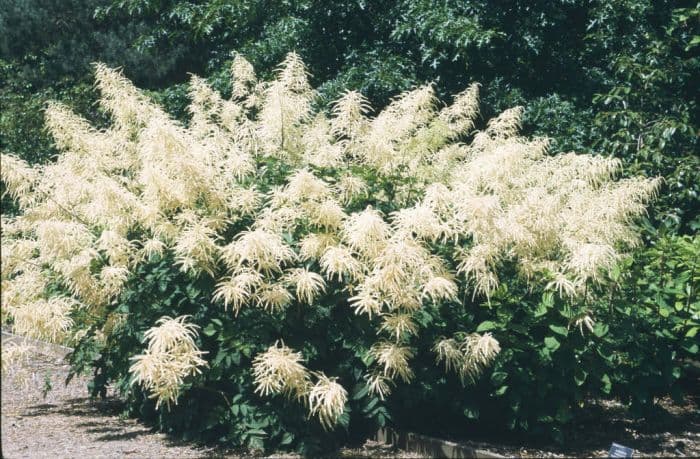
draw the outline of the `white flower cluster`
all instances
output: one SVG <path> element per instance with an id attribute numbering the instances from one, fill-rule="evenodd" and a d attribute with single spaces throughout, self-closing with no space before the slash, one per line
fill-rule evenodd
<path id="1" fill-rule="evenodd" d="M 333 427 L 343 413 L 347 398 L 347 391 L 333 378 L 329 378 L 321 372 L 310 372 L 303 364 L 302 354 L 294 351 L 279 342 L 266 351 L 257 355 L 253 362 L 253 373 L 257 387 L 255 391 L 264 396 L 278 394 L 282 394 L 304 401 L 308 406 L 311 415 L 318 416 L 319 420 L 324 428 L 329 429 Z M 318 380 L 314 385 L 311 381 L 312 375 Z"/>
<path id="2" fill-rule="evenodd" d="M 157 321 L 157 325 L 146 332 L 145 337 L 148 341 L 148 346 L 145 353 L 132 358 L 133 363 L 129 369 L 133 376 L 132 384 L 140 384 L 151 393 L 151 397 L 157 399 L 157 405 L 164 403 L 169 406 L 171 402 L 176 404 L 184 379 L 188 376 L 201 373 L 200 367 L 206 366 L 207 362 L 200 357 L 205 353 L 199 351 L 194 341 L 197 336 L 196 325 L 186 322 L 189 316 L 183 316 L 172 318 L 166 316 Z"/>

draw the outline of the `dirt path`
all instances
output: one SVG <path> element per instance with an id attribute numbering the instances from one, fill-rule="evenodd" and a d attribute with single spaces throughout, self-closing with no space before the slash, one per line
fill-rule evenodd
<path id="1" fill-rule="evenodd" d="M 173 443 L 164 435 L 156 433 L 135 421 L 118 417 L 119 402 L 112 397 L 102 401 L 86 398 L 86 379 L 77 377 L 68 386 L 64 384 L 69 368 L 59 356 L 33 352 L 27 374 L 2 375 L 2 456 L 6 458 L 81 457 L 179 457 L 186 458 L 207 456 L 211 450 Z M 49 383 L 52 389 L 43 394 Z M 7 344 L 7 338 L 3 336 L 3 346 Z"/>

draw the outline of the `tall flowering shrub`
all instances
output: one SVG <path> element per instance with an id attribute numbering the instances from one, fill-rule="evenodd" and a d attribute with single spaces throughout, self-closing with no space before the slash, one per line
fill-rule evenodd
<path id="1" fill-rule="evenodd" d="M 329 430 L 349 423 L 351 401 L 371 397 L 383 404 L 395 388 L 415 384 L 416 369 L 439 368 L 463 385 L 476 384 L 507 348 L 509 325 L 489 320 L 476 323 L 468 310 L 489 311 L 519 288 L 523 297 L 542 296 L 544 302 L 566 311 L 567 322 L 558 328 L 592 336 L 597 318 L 592 303 L 624 252 L 639 242 L 632 223 L 657 189 L 657 181 L 641 178 L 615 180 L 621 164 L 616 159 L 574 154 L 547 155 L 547 139 L 519 137 L 520 108 L 509 109 L 477 130 L 479 110 L 478 85 L 471 85 L 446 106 L 438 101 L 430 84 L 400 95 L 376 115 L 361 94 L 348 90 L 327 113 L 312 110 L 315 95 L 300 57 L 291 52 L 280 66 L 274 81 L 259 81 L 251 65 L 240 55 L 233 60 L 231 98 L 225 98 L 197 76 L 191 79 L 190 122 L 177 123 L 117 71 L 98 64 L 95 69 L 101 107 L 112 117 L 112 127 L 100 131 L 59 103 L 46 109 L 47 126 L 62 154 L 51 164 L 31 167 L 11 154 L 2 155 L 2 182 L 22 210 L 16 218 L 3 218 L 2 312 L 17 332 L 38 338 L 77 343 L 74 364 L 94 367 L 97 387 L 119 379 L 125 394 L 148 394 L 163 417 L 198 390 L 219 393 L 229 416 L 238 416 L 233 389 L 222 381 L 235 371 L 252 390 L 252 404 L 284 396 Z M 333 374 L 334 359 L 355 359 L 339 374 Z M 320 346 L 316 335 L 324 328 L 337 334 Z M 253 428 L 250 438 L 274 437 L 266 428 Z M 170 281 L 160 281 L 153 266 L 168 274 Z M 148 295 L 138 292 L 160 282 Z"/>

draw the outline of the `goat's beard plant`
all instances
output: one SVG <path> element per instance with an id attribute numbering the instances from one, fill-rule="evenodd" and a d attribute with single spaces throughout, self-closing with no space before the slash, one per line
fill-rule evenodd
<path id="1" fill-rule="evenodd" d="M 19 217 L 3 219 L 2 256 L 2 313 L 19 334 L 55 341 L 73 341 L 81 349 L 96 349 L 87 362 L 114 378 L 127 373 L 115 361 L 129 359 L 129 386 L 122 378 L 122 390 L 131 394 L 146 391 L 161 410 L 175 409 L 179 399 L 198 388 L 217 392 L 234 413 L 236 389 L 225 381 L 234 366 L 255 389 L 258 405 L 280 393 L 306 409 L 328 430 L 348 423 L 348 389 L 355 399 L 388 397 L 394 388 L 414 380 L 414 357 L 422 370 L 427 364 L 424 354 L 463 384 L 474 384 L 502 353 L 509 329 L 464 319 L 479 304 L 488 306 L 507 297 L 508 284 L 519 282 L 568 311 L 567 325 L 583 335 L 591 332 L 596 319 L 592 299 L 623 252 L 638 242 L 632 224 L 656 189 L 657 181 L 640 178 L 613 180 L 620 167 L 618 160 L 570 153 L 548 156 L 546 139 L 528 139 L 518 136 L 521 108 L 507 110 L 477 132 L 478 85 L 472 85 L 441 110 L 430 84 L 404 93 L 373 118 L 367 100 L 350 90 L 333 105 L 331 114 L 311 112 L 315 95 L 299 56 L 289 53 L 272 82 L 259 82 L 249 62 L 237 55 L 232 66 L 232 98 L 225 99 L 200 78 L 192 77 L 189 125 L 174 121 L 119 73 L 102 65 L 95 66 L 101 104 L 114 121 L 109 129 L 98 130 L 63 106 L 53 103 L 46 109 L 47 125 L 62 153 L 53 164 L 31 167 L 13 155 L 2 156 L 2 181 L 21 209 Z M 187 285 L 162 285 L 161 294 L 182 294 L 187 301 L 164 306 L 153 296 L 135 294 L 143 283 L 155 282 L 147 267 L 170 268 L 171 259 Z M 318 344 L 318 326 L 340 335 Z M 139 338 L 140 353 L 134 356 L 133 335 Z M 237 337 L 225 330 L 238 321 Z M 341 359 L 356 361 L 342 369 Z"/>

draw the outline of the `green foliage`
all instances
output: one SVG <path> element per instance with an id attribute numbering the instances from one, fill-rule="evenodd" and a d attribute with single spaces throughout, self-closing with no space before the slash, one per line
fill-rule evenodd
<path id="1" fill-rule="evenodd" d="M 77 112 L 85 114 L 93 119 L 99 119 L 99 115 L 95 110 L 93 102 L 96 95 L 90 83 L 59 82 L 55 85 L 31 92 L 33 85 L 24 85 L 12 77 L 22 70 L 18 65 L 0 61 L 0 80 L 5 81 L 5 87 L 0 93 L 0 104 L 4 108 L 0 115 L 0 149 L 4 151 L 12 151 L 20 153 L 24 159 L 32 163 L 44 163 L 59 152 L 54 148 L 52 138 L 44 129 L 44 110 L 46 102 L 50 100 L 60 100 L 68 102 Z"/>
<path id="2" fill-rule="evenodd" d="M 61 101 L 80 113 L 100 123 L 101 118 L 94 107 L 95 94 L 92 85 L 90 64 L 97 60 L 124 67 L 131 78 L 145 86 L 156 87 L 169 83 L 174 73 L 182 78 L 179 68 L 184 50 L 174 48 L 160 54 L 156 60 L 132 47 L 132 43 L 149 25 L 129 20 L 96 19 L 93 15 L 95 9 L 106 5 L 107 0 L 54 0 L 38 2 L 19 0 L 0 0 L 0 135 L 0 150 L 13 153 L 33 163 L 47 162 L 57 153 L 44 129 L 43 109 L 48 101 Z"/>
<path id="3" fill-rule="evenodd" d="M 436 331 L 450 322 L 467 323 L 481 331 L 491 331 L 504 347 L 493 368 L 476 386 L 460 391 L 454 381 L 440 376 L 440 370 L 427 365 L 416 373 L 419 384 L 398 388 L 394 400 L 401 401 L 390 405 L 394 418 L 404 421 L 406 427 L 441 435 L 463 436 L 466 428 L 478 430 L 487 426 L 492 431 L 501 427 L 551 435 L 556 439 L 563 440 L 568 425 L 592 397 L 617 398 L 631 405 L 634 415 L 647 416 L 653 414 L 655 400 L 669 393 L 677 399 L 682 394 L 678 381 L 687 376 L 693 360 L 697 360 L 700 317 L 700 237 L 674 236 L 660 239 L 652 248 L 627 259 L 614 275 L 615 283 L 599 301 L 573 307 L 561 302 L 549 293 L 527 295 L 525 286 L 509 281 L 507 286 L 501 286 L 488 307 L 467 306 L 462 310 L 445 315 L 431 324 Z M 597 320 L 590 330 L 583 324 L 576 326 L 575 320 L 588 313 Z"/>
<path id="4" fill-rule="evenodd" d="M 698 356 L 698 236 L 691 236 L 700 228 L 697 84 L 700 6 L 690 1 L 651 0 L 490 2 L 426 1 L 238 1 L 70 0 L 41 3 L 0 0 L 0 150 L 12 152 L 33 163 L 48 161 L 56 152 L 44 131 L 42 110 L 47 100 L 60 100 L 99 124 L 106 120 L 91 104 L 95 97 L 88 75 L 88 64 L 94 60 L 124 66 L 126 75 L 153 90 L 151 95 L 178 119 L 187 119 L 187 88 L 180 83 L 187 72 L 207 73 L 214 87 L 226 93 L 230 48 L 244 53 L 265 77 L 289 50 L 297 50 L 320 85 L 319 105 L 325 105 L 345 89 L 359 89 L 379 108 L 398 92 L 425 81 L 438 81 L 444 99 L 473 80 L 483 82 L 483 118 L 515 105 L 524 105 L 524 133 L 553 137 L 552 151 L 592 152 L 620 157 L 630 175 L 664 176 L 666 186 L 645 227 L 647 246 L 635 251 L 614 285 L 594 303 L 572 309 L 545 293 L 531 292 L 513 278 L 504 283 L 488 305 L 428 310 L 422 320 L 430 324 L 416 355 L 416 384 L 397 387 L 393 400 L 382 402 L 358 389 L 351 393 L 349 433 L 359 435 L 392 419 L 410 428 L 456 433 L 471 421 L 557 435 L 589 397 L 621 397 L 640 414 L 648 412 L 657 396 L 676 392 L 688 359 Z M 288 310 L 279 321 L 244 311 L 235 322 L 202 294 L 213 289 L 179 273 L 168 259 L 142 266 L 113 312 L 128 314 L 126 322 L 99 347 L 87 336 L 72 355 L 76 370 L 94 370 L 93 394 L 100 394 L 111 380 L 129 396 L 129 410 L 166 430 L 193 437 L 263 448 L 285 447 L 307 452 L 346 438 L 346 431 L 328 435 L 307 422 L 300 407 L 280 399 L 264 400 L 254 395 L 249 373 L 251 357 L 275 340 L 280 329 L 291 330 L 284 341 L 311 356 L 314 366 L 340 376 L 345 387 L 362 387 L 358 378 L 367 365 L 359 356 L 372 342 L 341 315 L 328 324 L 327 317 L 342 308 L 321 307 L 311 314 Z M 213 356 L 211 370 L 195 381 L 171 412 L 160 414 L 139 388 L 129 386 L 128 358 L 143 350 L 143 333 L 163 314 L 173 315 L 191 312 L 202 329 L 199 345 Z M 491 331 L 504 347 L 492 371 L 468 391 L 432 364 L 429 343 L 456 323 L 468 330 Z M 575 320 L 589 311 L 597 323 L 592 332 L 574 325 Z"/>
<path id="5" fill-rule="evenodd" d="M 598 8 L 598 16 L 589 33 L 592 54 L 606 53 L 606 47 L 621 50 L 610 61 L 602 91 L 593 97 L 596 110 L 594 125 L 595 132 L 594 145 L 596 149 L 621 158 L 633 172 L 664 176 L 667 187 L 654 217 L 669 229 L 686 232 L 700 228 L 700 159 L 698 153 L 698 111 L 697 98 L 692 97 L 700 67 L 698 56 L 687 49 L 693 35 L 698 33 L 697 8 L 663 10 L 657 2 L 642 2 L 625 1 Z"/>
<path id="6" fill-rule="evenodd" d="M 391 419 L 385 403 L 368 393 L 362 377 L 367 367 L 362 357 L 376 337 L 359 326 L 351 308 L 337 306 L 332 295 L 312 308 L 296 307 L 276 315 L 262 314 L 256 309 L 244 308 L 235 319 L 219 305 L 210 303 L 214 280 L 187 277 L 175 267 L 173 258 L 157 259 L 139 267 L 119 301 L 110 306 L 106 319 L 95 323 L 70 355 L 73 373 L 92 372 L 91 392 L 94 396 L 106 393 L 106 384 L 113 384 L 127 399 L 127 412 L 154 424 L 162 430 L 185 438 L 245 446 L 254 450 L 293 449 L 306 454 L 320 453 L 349 440 L 366 438 L 378 426 L 384 426 Z M 198 347 L 208 353 L 209 368 L 201 375 L 188 381 L 177 404 L 157 411 L 154 403 L 138 385 L 131 385 L 130 358 L 143 350 L 144 333 L 163 315 L 175 316 L 189 313 L 201 328 Z M 281 397 L 263 398 L 253 392 L 255 388 L 250 372 L 252 358 L 281 337 L 287 345 L 302 350 L 314 367 L 334 375 L 350 390 L 348 405 L 336 431 L 326 433 L 317 422 L 309 421 L 305 406 Z M 93 339 L 109 318 L 121 313 L 126 318 L 102 341 Z"/>
<path id="7" fill-rule="evenodd" d="M 413 361 L 417 381 L 409 385 L 400 384 L 385 403 L 368 393 L 362 377 L 368 363 L 362 357 L 375 338 L 359 325 L 348 305 L 334 305 L 332 296 L 313 308 L 291 308 L 277 317 L 245 308 L 235 320 L 218 306 L 210 304 L 211 282 L 189 278 L 173 268 L 172 259 L 154 260 L 138 269 L 125 294 L 110 308 L 113 313 L 126 314 L 126 320 L 97 349 L 91 335 L 105 324 L 98 323 L 76 348 L 71 363 L 76 371 L 89 369 L 95 373 L 91 387 L 94 396 L 103 392 L 110 381 L 127 396 L 129 413 L 150 421 L 161 429 L 187 438 L 241 445 L 256 449 L 292 449 L 308 453 L 324 451 L 352 438 L 358 439 L 387 424 L 442 435 L 462 436 L 466 428 L 513 429 L 563 439 L 568 425 L 592 397 L 617 397 L 631 404 L 636 415 L 650 415 L 656 398 L 668 394 L 680 396 L 679 382 L 698 353 L 697 333 L 700 328 L 700 237 L 673 237 L 661 239 L 656 246 L 623 263 L 616 285 L 599 302 L 571 306 L 550 293 L 528 293 L 528 287 L 512 279 L 500 287 L 488 305 L 468 302 L 462 306 L 426 307 L 419 319 L 424 330 L 416 346 L 419 350 Z M 250 374 L 251 358 L 281 336 L 290 347 L 301 349 L 315 368 L 340 376 L 340 381 L 351 390 L 345 427 L 329 434 L 307 420 L 305 409 L 280 397 L 265 399 L 255 394 Z M 138 386 L 130 386 L 129 358 L 143 350 L 143 334 L 161 315 L 192 314 L 201 328 L 199 348 L 208 352 L 209 370 L 188 383 L 178 405 L 159 413 Z M 476 385 L 464 390 L 456 377 L 433 365 L 434 356 L 429 350 L 435 338 L 453 332 L 457 323 L 459 329 L 493 333 L 503 348 L 495 363 Z M 587 313 L 596 318 L 591 330 L 574 322 Z"/>
<path id="8" fill-rule="evenodd" d="M 621 273 L 620 288 L 611 293 L 607 306 L 610 310 L 610 334 L 604 339 L 607 343 L 623 350 L 612 353 L 609 370 L 614 381 L 619 381 L 615 392 L 624 400 L 630 402 L 634 411 L 640 414 L 648 413 L 656 398 L 666 393 L 671 387 L 671 394 L 678 397 L 680 393 L 676 383 L 686 372 L 691 361 L 697 360 L 699 343 L 697 335 L 700 325 L 700 237 L 696 236 L 663 236 L 648 249 L 638 253 L 634 260 L 629 260 L 632 270 Z"/>

